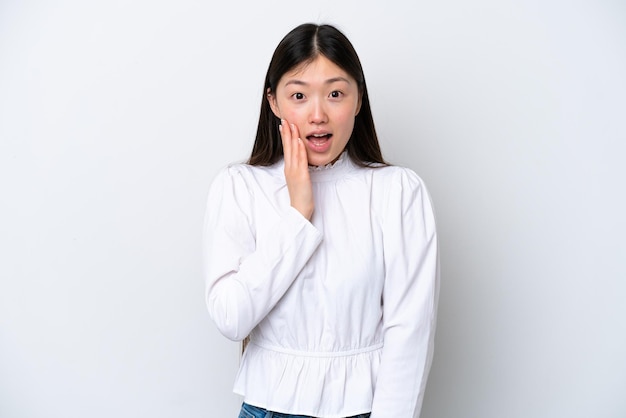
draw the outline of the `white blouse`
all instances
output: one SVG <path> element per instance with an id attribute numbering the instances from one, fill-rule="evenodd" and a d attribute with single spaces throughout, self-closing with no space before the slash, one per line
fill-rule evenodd
<path id="1" fill-rule="evenodd" d="M 242 358 L 234 389 L 249 404 L 279 412 L 329 418 L 346 417 L 372 411 L 372 418 L 410 418 L 419 415 L 427 377 L 432 358 L 439 283 L 437 242 L 434 217 L 429 196 L 420 178 L 410 169 L 393 166 L 365 168 L 358 166 L 345 154 L 331 166 L 310 170 L 316 208 L 310 222 L 291 206 L 284 176 L 284 161 L 265 167 L 235 164 L 223 169 L 212 182 L 208 198 L 204 229 L 206 301 L 210 315 L 222 334 L 232 340 L 241 340 L 250 334 L 251 341 Z"/>

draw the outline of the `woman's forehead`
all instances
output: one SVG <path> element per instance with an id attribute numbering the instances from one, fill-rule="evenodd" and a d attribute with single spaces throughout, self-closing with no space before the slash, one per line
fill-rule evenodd
<path id="1" fill-rule="evenodd" d="M 347 72 L 323 55 L 318 55 L 312 60 L 303 62 L 285 73 L 281 78 L 281 84 L 285 84 L 294 80 L 299 80 L 305 83 L 307 80 L 324 81 L 330 80 L 335 81 L 339 81 L 343 80 L 351 84 L 354 80 Z"/>

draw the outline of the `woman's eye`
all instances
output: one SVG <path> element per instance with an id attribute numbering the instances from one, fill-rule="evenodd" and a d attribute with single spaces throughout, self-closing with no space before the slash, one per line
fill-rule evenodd
<path id="1" fill-rule="evenodd" d="M 338 98 L 340 97 L 342 93 L 339 91 L 335 91 L 331 92 L 330 96 L 333 98 Z"/>
<path id="2" fill-rule="evenodd" d="M 305 96 L 301 93 L 294 93 L 293 96 L 296 100 L 302 100 L 304 97 Z"/>

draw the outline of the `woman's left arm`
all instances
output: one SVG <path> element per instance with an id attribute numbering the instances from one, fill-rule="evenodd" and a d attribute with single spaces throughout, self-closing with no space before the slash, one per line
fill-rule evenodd
<path id="1" fill-rule="evenodd" d="M 430 197 L 421 179 L 411 170 L 399 168 L 389 189 L 387 209 L 383 221 L 385 273 L 383 296 L 383 351 L 375 391 L 371 418 L 409 418 L 419 416 L 430 366 L 432 361 L 439 287 L 439 272 L 438 247 L 435 220 Z"/>

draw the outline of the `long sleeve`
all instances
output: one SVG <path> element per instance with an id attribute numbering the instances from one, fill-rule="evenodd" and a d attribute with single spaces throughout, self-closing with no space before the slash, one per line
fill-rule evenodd
<path id="1" fill-rule="evenodd" d="M 345 155 L 331 166 L 310 170 L 316 210 L 309 222 L 289 205 L 289 195 L 285 182 L 283 161 L 264 168 L 238 164 L 221 171 L 211 185 L 208 198 L 204 234 L 204 249 L 207 305 L 211 317 L 226 337 L 236 341 L 250 334 L 251 339 L 242 360 L 232 389 L 248 403 L 270 410 L 305 416 L 337 418 L 372 412 L 371 418 L 410 418 L 419 414 L 432 357 L 438 292 L 438 260 L 435 224 L 429 196 L 420 179 L 412 170 L 395 166 L 361 167 Z"/>
<path id="2" fill-rule="evenodd" d="M 383 296 L 383 352 L 373 400 L 372 418 L 407 418 L 419 416 L 423 399 L 426 382 L 432 360 L 439 286 L 438 249 L 434 216 L 429 196 L 420 179 L 411 170 L 399 170 L 388 193 L 387 206 L 383 221 L 383 237 L 385 272 Z"/>
<path id="3" fill-rule="evenodd" d="M 259 179 L 254 177 L 252 168 L 237 165 L 222 170 L 211 184 L 207 201 L 203 235 L 203 252 L 206 287 L 206 301 L 209 313 L 222 334 L 232 340 L 242 340 L 265 317 L 282 297 L 322 240 L 321 233 L 298 212 L 287 204 L 280 207 L 264 203 L 263 181 L 268 181 L 266 177 Z M 276 193 L 286 192 L 283 186 L 279 186 Z"/>

